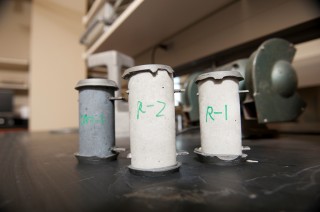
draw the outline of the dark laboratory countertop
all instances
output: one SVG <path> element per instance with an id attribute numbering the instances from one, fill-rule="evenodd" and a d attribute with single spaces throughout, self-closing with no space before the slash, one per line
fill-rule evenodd
<path id="1" fill-rule="evenodd" d="M 274 139 L 245 140 L 244 144 L 250 146 L 252 150 L 248 152 L 248 159 L 260 161 L 256 163 L 245 163 L 235 166 L 221 166 L 200 163 L 193 152 L 194 148 L 200 145 L 199 131 L 193 129 L 177 136 L 177 149 L 190 151 L 188 156 L 178 156 L 178 161 L 182 162 L 180 172 L 163 177 L 153 178 L 135 176 L 130 173 L 127 168 L 131 161 L 126 158 L 127 152 L 120 153 L 118 160 L 104 165 L 78 165 L 77 161 L 73 154 L 77 151 L 78 134 L 66 134 L 32 133 L 21 132 L 0 134 L 0 211 L 131 211 L 223 211 L 320 211 L 320 135 L 282 135 Z M 129 147 L 128 139 L 118 139 L 117 146 Z"/>

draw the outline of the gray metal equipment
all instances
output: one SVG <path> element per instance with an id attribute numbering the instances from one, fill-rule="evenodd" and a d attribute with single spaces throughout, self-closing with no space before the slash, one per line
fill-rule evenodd
<path id="1" fill-rule="evenodd" d="M 248 109 L 247 105 L 254 101 L 256 110 L 257 119 L 259 123 L 282 122 L 295 120 L 304 110 L 306 106 L 305 102 L 300 97 L 296 92 L 297 86 L 297 77 L 294 69 L 291 64 L 296 51 L 293 45 L 285 40 L 281 39 L 270 39 L 263 43 L 250 57 L 247 65 L 245 77 L 246 77 L 246 88 L 250 90 L 250 92 L 244 101 L 244 111 Z"/>
<path id="2" fill-rule="evenodd" d="M 182 93 L 182 97 L 183 111 L 186 115 L 188 120 L 188 124 L 191 125 L 195 125 L 199 124 L 199 103 L 197 94 L 198 92 L 198 88 L 196 83 L 195 82 L 198 76 L 204 72 L 197 72 L 190 75 L 185 83 L 185 92 Z"/>
<path id="3" fill-rule="evenodd" d="M 79 152 L 75 154 L 75 155 L 80 163 L 98 163 L 116 159 L 118 154 L 115 150 L 115 121 L 114 102 L 117 98 L 113 97 L 115 92 L 118 88 L 115 82 L 107 79 L 86 79 L 78 82 L 75 89 L 79 90 Z"/>
<path id="4" fill-rule="evenodd" d="M 268 40 L 261 44 L 257 50 L 247 59 L 238 60 L 218 68 L 214 71 L 229 70 L 238 70 L 244 77 L 246 81 L 239 84 L 241 90 L 248 90 L 250 92 L 241 94 L 242 107 L 245 119 L 250 120 L 254 119 L 260 123 L 283 122 L 295 120 L 304 110 L 306 106 L 305 102 L 301 98 L 296 92 L 297 86 L 297 77 L 294 69 L 291 64 L 296 51 L 293 45 L 285 40 L 276 38 Z"/>

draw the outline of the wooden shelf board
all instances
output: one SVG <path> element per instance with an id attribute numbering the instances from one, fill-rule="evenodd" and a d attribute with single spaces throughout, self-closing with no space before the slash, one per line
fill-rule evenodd
<path id="1" fill-rule="evenodd" d="M 10 84 L 0 83 L 0 89 L 5 89 L 20 90 L 26 91 L 28 90 L 28 86 L 26 85 L 22 85 Z"/>
<path id="2" fill-rule="evenodd" d="M 110 50 L 116 50 L 121 52 L 130 56 L 134 56 L 158 44 L 169 37 L 200 20 L 208 15 L 216 12 L 223 7 L 235 0 L 204 0 L 200 1 L 192 0 L 184 1 L 186 0 L 163 0 L 159 1 L 145 0 L 135 0 L 119 17 L 109 29 L 109 30 L 100 36 L 97 40 L 85 53 L 84 57 L 88 57 L 90 54 Z"/>
<path id="3" fill-rule="evenodd" d="M 10 68 L 23 69 L 28 70 L 29 63 L 28 60 L 24 59 L 7 58 L 0 57 L 0 68 Z"/>

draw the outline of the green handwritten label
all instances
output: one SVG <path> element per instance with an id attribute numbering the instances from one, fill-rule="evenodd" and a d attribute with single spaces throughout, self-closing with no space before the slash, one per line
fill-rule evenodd
<path id="1" fill-rule="evenodd" d="M 156 117 L 160 117 L 165 115 L 161 114 L 165 108 L 166 107 L 166 103 L 161 101 L 156 101 L 161 104 L 162 104 L 162 108 L 160 110 L 156 115 Z"/>
<path id="2" fill-rule="evenodd" d="M 206 112 L 206 122 L 208 122 L 208 116 L 212 119 L 210 120 L 214 120 L 214 118 L 212 116 L 213 111 L 213 107 L 212 106 L 208 106 Z"/>
<path id="3" fill-rule="evenodd" d="M 228 120 L 228 114 L 227 105 L 225 105 L 225 120 Z"/>
<path id="4" fill-rule="evenodd" d="M 105 124 L 106 122 L 106 118 L 104 114 L 97 115 L 93 115 L 83 114 L 84 115 L 80 115 L 80 125 L 97 124 Z"/>
<path id="5" fill-rule="evenodd" d="M 164 116 L 165 109 L 166 107 L 166 103 L 162 101 L 158 100 L 152 104 L 148 104 L 144 106 L 143 102 L 142 101 L 138 101 L 137 103 L 137 107 L 136 118 L 138 120 L 140 119 L 142 114 L 149 113 L 153 114 L 154 116 L 158 118 Z"/>
<path id="6" fill-rule="evenodd" d="M 140 117 L 140 111 L 141 113 L 145 113 L 147 112 L 143 111 L 142 106 L 143 108 L 143 105 L 141 101 L 138 101 L 137 108 L 138 108 L 137 113 L 137 114 L 136 118 L 139 119 Z"/>
<path id="7" fill-rule="evenodd" d="M 208 122 L 208 120 L 212 120 L 213 121 L 215 120 L 214 115 L 222 115 L 223 113 L 223 112 L 219 111 L 214 111 L 214 108 L 211 106 L 207 106 L 206 111 L 206 122 Z M 224 117 L 225 120 L 228 120 L 228 106 L 226 105 L 224 105 Z"/>

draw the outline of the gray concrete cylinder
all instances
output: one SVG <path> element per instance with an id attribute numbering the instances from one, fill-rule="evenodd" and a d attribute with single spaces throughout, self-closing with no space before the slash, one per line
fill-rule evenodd
<path id="1" fill-rule="evenodd" d="M 92 160 L 105 159 L 116 156 L 112 149 L 115 147 L 115 117 L 113 96 L 115 92 L 118 88 L 115 82 L 107 79 L 86 79 L 78 82 L 75 89 L 79 90 L 79 153 L 75 156 L 80 160 L 87 159 Z"/>
<path id="2" fill-rule="evenodd" d="M 143 65 L 130 68 L 125 71 L 123 78 L 129 79 L 128 87 L 129 91 L 130 132 L 131 166 L 129 166 L 130 170 L 138 170 L 148 172 L 163 172 L 177 169 L 178 165 L 176 158 L 175 133 L 175 118 L 174 98 L 173 75 L 173 71 L 170 66 L 150 64 L 152 65 Z"/>
<path id="3" fill-rule="evenodd" d="M 233 160 L 242 156 L 241 125 L 239 94 L 239 80 L 244 79 L 238 71 L 215 71 L 209 73 L 203 74 L 198 77 L 196 81 L 198 85 L 199 91 L 200 126 L 201 138 L 201 148 L 196 149 L 196 153 L 202 154 L 203 156 L 216 157 L 222 160 Z"/>

